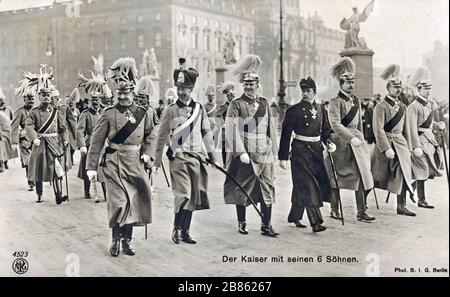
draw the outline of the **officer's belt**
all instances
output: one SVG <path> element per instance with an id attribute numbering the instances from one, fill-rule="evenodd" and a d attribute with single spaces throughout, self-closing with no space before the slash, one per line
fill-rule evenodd
<path id="1" fill-rule="evenodd" d="M 110 143 L 109 146 L 112 149 L 119 151 L 137 151 L 141 149 L 141 145 L 130 145 L 122 144 Z"/>
<path id="2" fill-rule="evenodd" d="M 54 137 L 58 137 L 58 133 L 45 133 L 43 134 L 38 134 L 38 137 L 41 138 L 41 137 L 45 138 Z"/>
<path id="3" fill-rule="evenodd" d="M 306 142 L 320 142 L 321 138 L 320 136 L 305 136 L 297 134 L 294 133 L 293 137 L 298 140 Z"/>

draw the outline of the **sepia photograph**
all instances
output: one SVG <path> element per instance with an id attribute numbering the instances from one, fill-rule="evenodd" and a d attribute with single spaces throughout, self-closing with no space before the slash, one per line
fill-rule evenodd
<path id="1" fill-rule="evenodd" d="M 142 277 L 175 278 L 170 290 L 195 296 L 243 292 L 267 294 L 276 290 L 271 278 L 328 277 L 449 277 L 449 2 L 445 0 L 0 0 L 0 227 L 0 277 L 24 278 L 35 277 Z"/>

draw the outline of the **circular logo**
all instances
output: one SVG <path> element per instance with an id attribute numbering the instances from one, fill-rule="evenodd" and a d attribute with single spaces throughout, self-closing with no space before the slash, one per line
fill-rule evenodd
<path id="1" fill-rule="evenodd" d="M 18 274 L 22 274 L 26 273 L 29 267 L 29 265 L 27 261 L 23 258 L 18 258 L 16 259 L 15 259 L 12 265 L 13 270 Z"/>

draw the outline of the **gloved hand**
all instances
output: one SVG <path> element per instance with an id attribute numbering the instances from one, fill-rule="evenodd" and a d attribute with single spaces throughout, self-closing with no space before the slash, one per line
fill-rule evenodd
<path id="1" fill-rule="evenodd" d="M 327 145 L 327 148 L 328 152 L 332 153 L 336 151 L 337 148 L 335 144 L 331 142 L 330 141 Z"/>
<path id="2" fill-rule="evenodd" d="M 149 164 L 150 162 L 150 156 L 146 154 L 142 154 L 141 157 L 141 158 L 145 164 Z"/>
<path id="3" fill-rule="evenodd" d="M 33 140 L 33 145 L 38 146 L 42 143 L 41 142 L 39 138 L 37 138 Z"/>
<path id="4" fill-rule="evenodd" d="M 250 159 L 248 154 L 247 153 L 243 153 L 245 154 L 240 155 L 240 161 L 245 164 L 250 164 Z"/>
<path id="5" fill-rule="evenodd" d="M 355 137 L 351 139 L 351 145 L 355 147 L 359 147 L 362 143 L 357 137 Z"/>
<path id="6" fill-rule="evenodd" d="M 156 166 L 152 167 L 152 174 L 155 176 L 157 176 L 159 169 L 159 167 L 154 167 Z"/>
<path id="7" fill-rule="evenodd" d="M 91 181 L 95 178 L 93 177 L 97 178 L 97 171 L 93 170 L 87 170 L 86 173 L 87 176 L 90 181 Z"/>
<path id="8" fill-rule="evenodd" d="M 445 122 L 441 121 L 438 123 L 438 128 L 441 130 L 445 130 L 446 128 Z"/>
<path id="9" fill-rule="evenodd" d="M 87 154 L 87 147 L 81 147 L 80 149 L 80 153 L 83 154 Z"/>
<path id="10" fill-rule="evenodd" d="M 287 161 L 285 160 L 280 160 L 279 163 L 279 165 L 282 169 L 287 170 Z"/>
<path id="11" fill-rule="evenodd" d="M 65 148 L 68 147 L 69 143 L 66 139 L 63 143 L 63 145 Z"/>
<path id="12" fill-rule="evenodd" d="M 393 159 L 395 158 L 395 153 L 393 149 L 388 149 L 389 150 L 385 151 L 385 154 L 387 158 L 392 160 Z"/>
<path id="13" fill-rule="evenodd" d="M 418 147 L 416 148 L 415 148 L 413 152 L 415 156 L 420 158 L 421 157 L 423 156 L 423 149 L 419 147 Z"/>

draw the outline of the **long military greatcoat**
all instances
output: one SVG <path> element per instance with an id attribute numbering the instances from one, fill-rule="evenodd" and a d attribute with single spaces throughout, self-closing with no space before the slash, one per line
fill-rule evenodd
<path id="1" fill-rule="evenodd" d="M 325 110 L 322 106 L 302 100 L 297 104 L 288 109 L 285 116 L 281 133 L 279 157 L 280 160 L 288 160 L 292 133 L 311 138 L 315 137 L 318 141 L 303 141 L 294 138 L 292 142 L 292 148 L 290 156 L 291 164 L 291 172 L 293 183 L 293 187 L 291 199 L 292 204 L 299 207 L 319 207 L 323 206 L 323 201 L 329 202 L 331 195 L 331 185 L 325 168 L 323 152 L 324 150 L 322 143 L 326 143 L 330 136 L 330 128 Z"/>
<path id="2" fill-rule="evenodd" d="M 332 154 L 334 161 L 338 181 L 340 189 L 358 190 L 361 186 L 365 190 L 369 190 L 373 188 L 374 184 L 371 169 L 369 148 L 365 142 L 362 129 L 362 119 L 359 99 L 355 96 L 351 95 L 352 100 L 341 91 L 338 96 L 330 100 L 328 114 L 331 127 L 334 132 L 331 135 L 332 142 L 336 144 L 337 150 Z M 350 111 L 354 104 L 357 108 L 357 112 L 352 121 L 346 125 L 343 125 L 342 120 Z M 357 137 L 362 143 L 358 148 L 351 145 L 351 138 Z M 330 161 L 328 157 L 326 160 L 328 170 L 331 170 Z M 332 183 L 333 188 L 337 188 L 333 178 Z"/>
<path id="3" fill-rule="evenodd" d="M 159 134 L 155 154 L 155 161 L 154 166 L 161 167 L 163 151 L 168 140 L 170 138 L 168 158 L 170 158 L 169 166 L 172 189 L 174 196 L 174 212 L 178 213 L 181 208 L 190 211 L 209 209 L 210 205 L 207 191 L 208 187 L 208 173 L 204 164 L 185 152 L 196 154 L 204 160 L 208 156 L 214 162 L 217 158 L 214 148 L 209 120 L 205 108 L 200 104 L 191 99 L 187 106 L 179 98 L 175 104 L 170 105 L 166 110 L 160 122 Z"/>
<path id="4" fill-rule="evenodd" d="M 139 107 L 133 103 L 130 107 L 125 107 L 118 105 L 108 108 L 103 112 L 94 128 L 87 157 L 86 170 L 97 170 L 101 156 L 106 141 L 113 150 L 104 156 L 105 163 L 103 169 L 107 191 L 107 204 L 109 223 L 110 227 L 127 224 L 143 225 L 151 222 L 151 196 L 150 183 L 144 162 L 140 159 L 142 154 L 153 155 L 156 136 L 156 132 L 154 128 L 153 111 L 145 111 L 145 115 L 134 131 L 120 144 L 109 144 L 116 134 L 129 122 L 133 122 L 135 112 Z"/>
<path id="5" fill-rule="evenodd" d="M 273 122 L 270 106 L 267 99 L 258 96 L 254 101 L 243 94 L 241 97 L 232 101 L 229 106 L 226 119 L 225 132 L 227 141 L 231 146 L 230 151 L 227 155 L 227 170 L 246 191 L 252 198 L 256 202 L 264 201 L 267 205 L 271 205 L 275 200 L 274 173 L 274 164 L 278 155 L 278 149 L 276 132 L 276 128 Z M 233 183 L 232 179 L 226 178 L 224 185 L 224 198 L 226 204 L 232 204 L 249 206 L 250 202 L 241 189 Z M 245 153 L 249 155 L 251 162 L 250 164 L 245 164 L 240 161 L 240 156 Z"/>
<path id="6" fill-rule="evenodd" d="M 6 161 L 18 157 L 18 153 L 12 149 L 11 134 L 11 125 L 13 118 L 13 112 L 10 106 L 4 106 L 0 111 L 0 134 L 1 132 L 0 141 L 0 161 Z"/>
<path id="7" fill-rule="evenodd" d="M 410 151 L 405 137 L 406 133 L 405 119 L 406 113 L 406 105 L 398 100 L 386 97 L 374 108 L 373 126 L 377 146 L 374 151 L 372 157 L 372 171 L 376 189 L 377 188 L 383 189 L 396 194 L 400 194 L 402 189 L 404 180 L 408 186 L 410 191 L 412 191 L 412 180 L 411 157 Z M 393 149 L 396 155 L 393 160 L 387 159 L 385 152 L 390 149 Z"/>
<path id="8" fill-rule="evenodd" d="M 29 159 L 31 151 L 31 147 L 32 145 L 30 141 L 26 136 L 25 125 L 26 127 L 26 121 L 31 107 L 28 108 L 23 106 L 18 109 L 14 112 L 13 120 L 11 126 L 11 139 L 13 145 L 19 145 L 21 161 L 23 167 L 28 166 Z"/>
<path id="9" fill-rule="evenodd" d="M 416 157 L 413 153 L 411 158 L 412 164 L 413 178 L 417 180 L 425 180 L 443 175 L 438 171 L 442 166 L 442 158 L 438 143 L 436 140 L 432 129 L 436 124 L 433 119 L 433 114 L 430 103 L 425 99 L 417 96 L 414 101 L 408 106 L 406 116 L 406 123 L 409 147 L 412 151 L 416 148 L 422 148 L 424 153 L 422 157 Z"/>
<path id="10" fill-rule="evenodd" d="M 66 139 L 64 120 L 60 113 L 56 110 L 56 115 L 49 127 L 44 133 L 39 133 L 40 130 L 51 117 L 54 108 L 50 106 L 46 108 L 42 105 L 31 110 L 26 121 L 26 137 L 32 142 L 38 137 L 42 143 L 37 147 L 33 145 L 29 161 L 28 176 L 28 180 L 33 181 L 51 182 L 54 178 L 55 166 L 58 166 L 61 170 L 63 169 L 59 159 L 60 159 L 64 152 L 63 143 Z"/>

